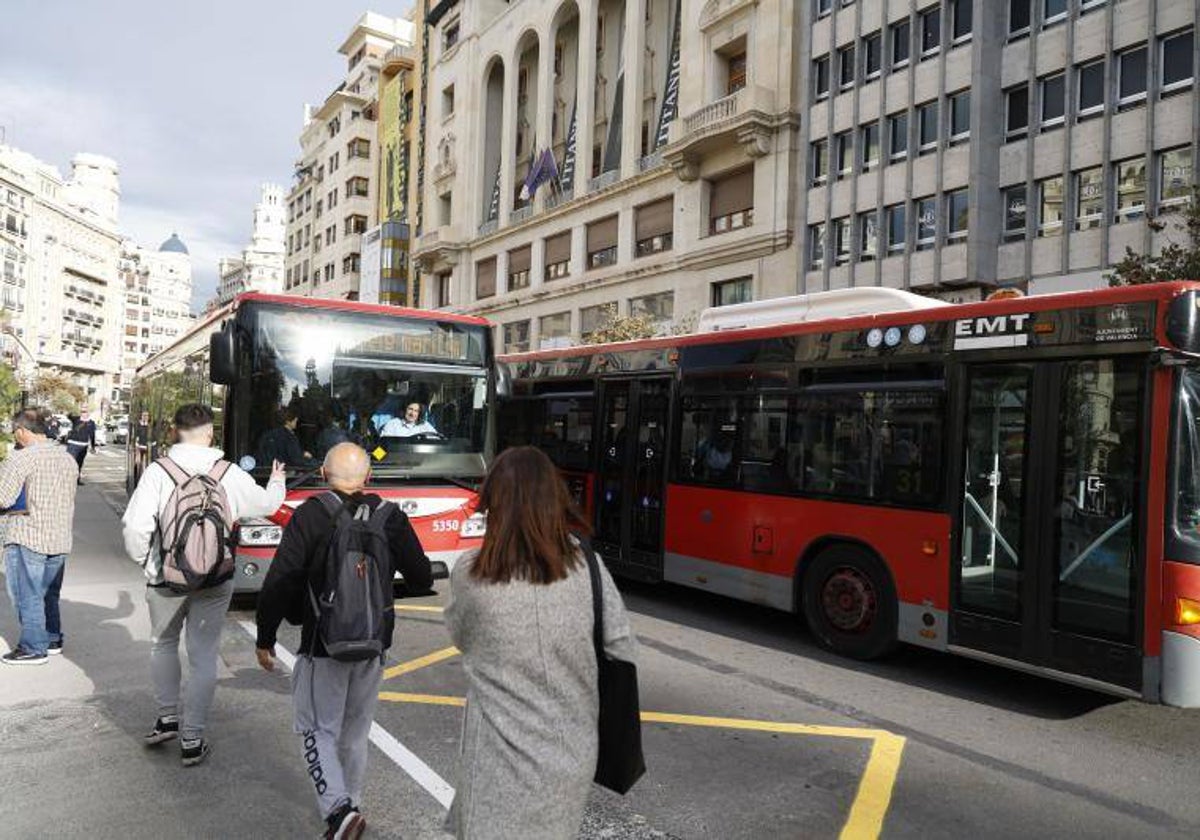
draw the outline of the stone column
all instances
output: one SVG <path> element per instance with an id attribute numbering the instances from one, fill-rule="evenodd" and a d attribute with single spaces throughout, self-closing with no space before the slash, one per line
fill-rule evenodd
<path id="1" fill-rule="evenodd" d="M 514 51 L 504 69 L 500 163 L 500 196 L 498 222 L 500 228 L 508 225 L 513 206 L 515 175 L 517 80 L 519 69 L 519 54 Z"/>
<path id="2" fill-rule="evenodd" d="M 574 197 L 584 196 L 587 191 L 587 182 L 591 179 L 596 66 L 597 18 L 597 0 L 579 0 L 579 38 L 577 68 L 577 100 L 576 166 Z"/>
<path id="3" fill-rule="evenodd" d="M 622 55 L 624 70 L 621 177 L 627 178 L 637 174 L 640 157 L 643 96 L 646 25 L 645 21 L 647 0 L 625 0 L 625 23 Z"/>

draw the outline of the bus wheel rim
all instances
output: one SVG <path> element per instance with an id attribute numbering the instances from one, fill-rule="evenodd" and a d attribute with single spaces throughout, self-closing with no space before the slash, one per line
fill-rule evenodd
<path id="1" fill-rule="evenodd" d="M 822 591 L 822 605 L 826 618 L 835 629 L 847 633 L 860 634 L 866 632 L 873 624 L 878 608 L 876 593 L 871 581 L 861 570 L 851 567 L 841 567 L 833 572 L 826 581 Z"/>

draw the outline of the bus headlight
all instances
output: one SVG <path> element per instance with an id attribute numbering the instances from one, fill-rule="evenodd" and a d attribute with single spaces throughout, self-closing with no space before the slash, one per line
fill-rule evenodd
<path id="1" fill-rule="evenodd" d="M 252 525 L 239 528 L 239 544 L 245 546 L 269 546 L 278 545 L 282 536 L 282 528 L 275 525 Z"/>
<path id="2" fill-rule="evenodd" d="M 477 513 L 468 517 L 463 524 L 460 533 L 460 538 L 482 538 L 486 532 L 486 515 Z"/>

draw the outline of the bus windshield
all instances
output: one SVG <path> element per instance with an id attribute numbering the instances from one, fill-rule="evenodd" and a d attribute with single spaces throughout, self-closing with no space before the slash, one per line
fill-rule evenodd
<path id="1" fill-rule="evenodd" d="M 488 389 L 485 328 L 451 322 L 381 315 L 262 306 L 250 312 L 251 357 L 244 366 L 239 390 L 248 395 L 247 411 L 240 412 L 244 433 L 234 435 L 238 459 L 253 459 L 256 473 L 268 471 L 273 459 L 285 462 L 293 473 L 314 471 L 332 445 L 351 440 L 371 453 L 376 479 L 424 476 L 475 478 L 483 476 Z"/>
<path id="2" fill-rule="evenodd" d="M 1174 560 L 1200 560 L 1200 369 L 1186 368 L 1181 371 L 1175 437 L 1176 450 L 1173 467 L 1175 474 L 1175 491 L 1172 496 L 1175 507 L 1174 526 L 1176 541 Z"/>

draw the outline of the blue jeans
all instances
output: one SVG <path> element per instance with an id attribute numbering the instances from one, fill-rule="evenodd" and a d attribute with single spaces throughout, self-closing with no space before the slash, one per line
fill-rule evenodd
<path id="1" fill-rule="evenodd" d="M 66 554 L 46 555 L 17 544 L 8 544 L 4 550 L 6 577 L 6 587 L 21 626 L 18 648 L 44 656 L 51 641 L 61 641 L 61 630 L 58 603 L 58 594 L 61 587 Z"/>

